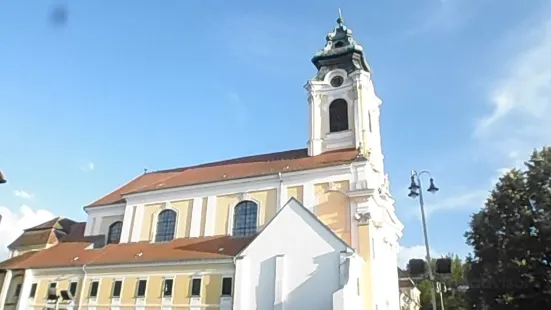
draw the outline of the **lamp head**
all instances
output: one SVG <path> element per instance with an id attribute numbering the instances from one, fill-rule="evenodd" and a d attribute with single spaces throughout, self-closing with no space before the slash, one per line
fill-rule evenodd
<path id="1" fill-rule="evenodd" d="M 434 185 L 434 181 L 433 178 L 430 178 L 430 182 L 429 187 L 427 190 L 429 192 L 434 194 L 435 193 L 440 189 Z"/>

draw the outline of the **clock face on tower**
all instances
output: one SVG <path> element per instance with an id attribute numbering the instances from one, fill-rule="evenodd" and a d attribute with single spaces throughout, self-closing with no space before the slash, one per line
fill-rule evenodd
<path id="1" fill-rule="evenodd" d="M 342 85 L 344 81 L 343 77 L 341 76 L 334 76 L 330 81 L 331 86 L 334 87 L 338 87 Z"/>

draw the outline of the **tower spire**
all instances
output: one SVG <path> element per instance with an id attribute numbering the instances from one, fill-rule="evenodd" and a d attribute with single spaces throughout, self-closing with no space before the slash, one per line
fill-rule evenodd
<path id="1" fill-rule="evenodd" d="M 337 24 L 342 28 L 344 25 L 344 20 L 342 16 L 342 12 L 341 8 L 338 9 L 338 13 Z"/>

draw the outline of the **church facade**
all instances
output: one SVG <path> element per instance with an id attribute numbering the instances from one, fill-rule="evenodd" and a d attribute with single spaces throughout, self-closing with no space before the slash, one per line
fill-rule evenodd
<path id="1" fill-rule="evenodd" d="M 333 31 L 326 36 L 326 46 L 311 59 L 318 73 L 306 83 L 310 128 L 307 148 L 246 157 L 182 168 L 145 173 L 85 207 L 87 222 L 79 223 L 61 217 L 28 229 L 9 246 L 11 257 L 0 264 L 0 309 L 115 309 L 263 310 L 268 309 L 343 309 L 400 310 L 400 296 L 397 257 L 403 226 L 397 218 L 384 165 L 379 122 L 381 100 L 377 97 L 362 46 L 355 41 L 350 30 L 340 17 Z"/>

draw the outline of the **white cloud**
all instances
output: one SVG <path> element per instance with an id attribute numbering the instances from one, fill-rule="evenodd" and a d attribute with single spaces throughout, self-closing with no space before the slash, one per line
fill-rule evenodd
<path id="1" fill-rule="evenodd" d="M 407 265 L 410 259 L 426 259 L 426 251 L 424 245 L 414 245 L 416 246 L 406 247 L 400 246 L 398 257 L 398 267 L 402 268 L 406 268 Z M 439 253 L 431 249 L 431 258 L 436 258 L 441 257 Z"/>
<path id="2" fill-rule="evenodd" d="M 42 209 L 34 210 L 30 207 L 26 205 L 22 205 L 18 212 L 14 212 L 6 207 L 0 206 L 0 214 L 1 218 L 0 223 L 0 261 L 6 258 L 8 253 L 7 246 L 17 238 L 22 233 L 24 229 L 32 227 L 52 219 L 54 216 L 51 212 Z"/>
<path id="3" fill-rule="evenodd" d="M 480 208 L 483 204 L 488 194 L 488 190 L 470 190 L 468 191 L 460 192 L 460 193 L 446 197 L 433 203 L 427 203 L 425 207 L 425 213 L 427 217 L 436 212 L 447 210 L 447 211 L 452 210 L 470 208 L 475 209 Z"/>
<path id="4" fill-rule="evenodd" d="M 95 168 L 95 166 L 93 162 L 89 162 L 85 164 L 80 167 L 80 169 L 84 172 L 90 172 L 94 170 Z"/>
<path id="5" fill-rule="evenodd" d="M 488 97 L 492 108 L 491 112 L 478 120 L 473 136 L 492 153 L 499 160 L 504 160 L 503 166 L 510 167 L 517 167 L 522 164 L 522 159 L 527 159 L 530 153 L 534 149 L 550 143 L 551 139 L 551 79 L 551 62 L 548 57 L 551 53 L 551 18 L 548 18 L 536 25 L 532 25 L 532 32 L 518 33 L 514 39 L 515 43 L 513 46 L 521 45 L 520 52 L 512 57 L 511 61 L 507 63 L 506 69 L 496 80 L 493 87 L 488 90 Z"/>
<path id="6" fill-rule="evenodd" d="M 26 199 L 31 199 L 35 196 L 34 195 L 30 193 L 23 190 L 14 190 L 14 195 L 21 198 Z"/>

